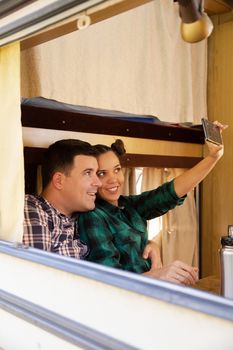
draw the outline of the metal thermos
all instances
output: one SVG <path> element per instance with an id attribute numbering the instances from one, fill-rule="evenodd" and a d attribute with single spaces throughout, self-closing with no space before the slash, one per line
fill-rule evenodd
<path id="1" fill-rule="evenodd" d="M 221 274 L 221 293 L 224 297 L 228 298 L 233 299 L 233 225 L 229 225 L 228 228 L 228 236 L 223 236 L 221 239 L 221 244 L 222 246 L 220 250 L 220 254 Z"/>

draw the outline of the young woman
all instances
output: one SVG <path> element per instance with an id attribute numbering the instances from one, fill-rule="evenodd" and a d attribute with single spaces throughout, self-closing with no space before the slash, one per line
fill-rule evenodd
<path id="1" fill-rule="evenodd" d="M 167 266 L 155 269 L 151 264 L 150 258 L 143 257 L 143 252 L 148 240 L 148 235 L 146 225 L 146 221 L 164 214 L 177 205 L 181 205 L 183 202 L 187 193 L 193 189 L 211 170 L 223 154 L 223 146 L 218 146 L 208 143 L 209 150 L 209 154 L 195 166 L 174 179 L 151 191 L 144 192 L 140 195 L 126 196 L 121 195 L 124 180 L 119 157 L 125 153 L 124 145 L 121 140 L 118 140 L 109 147 L 104 145 L 95 145 L 99 167 L 97 174 L 102 184 L 98 191 L 95 210 L 84 213 L 80 213 L 79 222 L 79 226 L 80 238 L 91 248 L 87 260 L 113 267 L 144 274 L 150 276 L 167 280 L 172 282 L 188 284 L 194 284 L 197 279 L 197 269 L 189 266 L 181 261 L 177 261 Z M 222 131 L 225 127 L 216 122 Z"/>

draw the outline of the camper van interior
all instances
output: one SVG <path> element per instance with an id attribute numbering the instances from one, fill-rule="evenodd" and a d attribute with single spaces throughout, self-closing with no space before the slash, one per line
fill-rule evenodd
<path id="1" fill-rule="evenodd" d="M 187 349 L 230 349 L 233 341 L 233 298 L 222 296 L 219 253 L 221 237 L 227 235 L 227 226 L 233 223 L 233 164 L 232 149 L 233 102 L 231 95 L 233 84 L 232 48 L 233 28 L 232 1 L 214 0 L 70 0 L 66 1 L 52 0 L 22 1 L 0 1 L 0 118 L 1 122 L 0 141 L 1 174 L 0 181 L 0 312 L 1 318 L 0 349 L 153 349 L 157 347 L 166 350 L 172 348 Z M 191 288 L 96 264 L 26 247 L 22 244 L 24 204 L 24 193 L 38 193 L 41 189 L 40 167 L 44 150 L 54 141 L 65 138 L 77 138 L 94 144 L 103 143 L 110 145 L 118 137 L 124 141 L 127 152 L 122 161 L 126 179 L 125 194 L 133 194 L 156 187 L 194 165 L 204 157 L 206 150 L 204 135 L 201 123 L 203 117 L 211 121 L 218 120 L 230 127 L 224 132 L 225 155 L 207 178 L 188 196 L 184 205 L 171 211 L 148 225 L 150 237 L 160 246 L 164 265 L 178 259 L 199 268 L 199 282 Z"/>

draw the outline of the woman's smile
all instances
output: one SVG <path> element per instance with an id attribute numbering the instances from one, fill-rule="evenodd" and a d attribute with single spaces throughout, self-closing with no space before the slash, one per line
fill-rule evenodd
<path id="1" fill-rule="evenodd" d="M 97 174 L 103 186 L 99 188 L 98 193 L 99 197 L 114 205 L 118 206 L 118 200 L 121 194 L 124 182 L 124 178 L 119 160 L 117 156 L 111 151 L 102 154 L 98 157 L 98 161 L 99 169 Z"/>

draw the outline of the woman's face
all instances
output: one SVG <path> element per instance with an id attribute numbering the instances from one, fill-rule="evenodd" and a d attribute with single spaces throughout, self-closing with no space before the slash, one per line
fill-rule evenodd
<path id="1" fill-rule="evenodd" d="M 99 197 L 114 205 L 118 206 L 118 199 L 121 194 L 124 181 L 124 177 L 118 157 L 111 151 L 98 156 L 98 163 L 99 169 L 97 173 L 99 179 L 102 184 L 102 186 L 98 189 L 98 193 Z"/>

